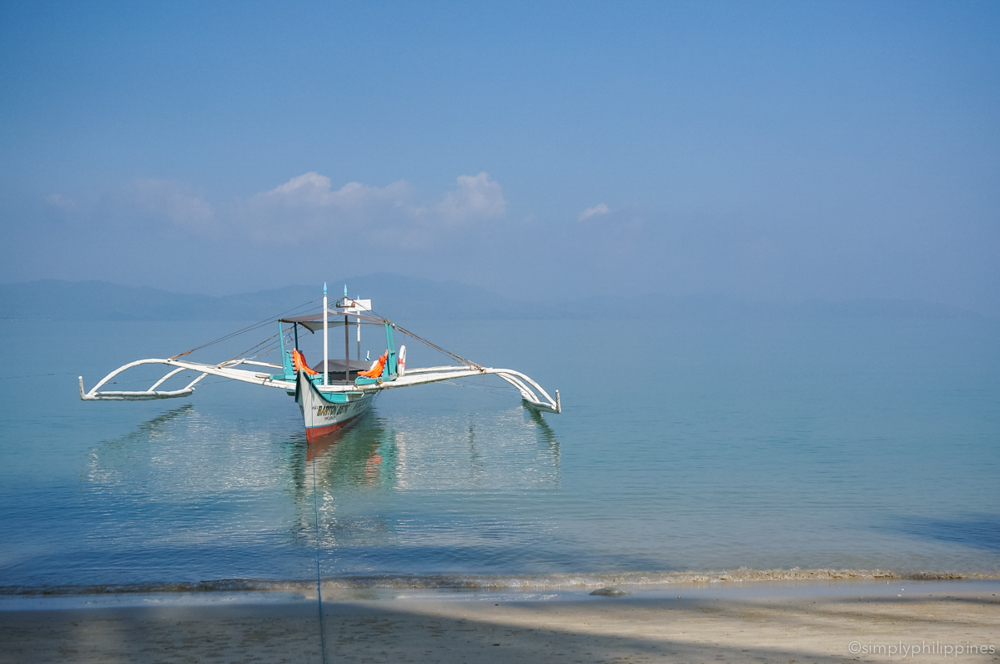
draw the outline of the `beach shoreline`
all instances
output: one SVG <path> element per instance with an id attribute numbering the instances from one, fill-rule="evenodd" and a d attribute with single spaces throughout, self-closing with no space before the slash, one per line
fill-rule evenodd
<path id="1" fill-rule="evenodd" d="M 355 591 L 324 596 L 321 623 L 318 602 L 307 594 L 177 593 L 151 597 L 135 594 L 98 596 L 9 598 L 0 603 L 0 663 L 29 662 L 264 662 L 323 661 L 324 643 L 329 662 L 503 662 L 862 661 L 893 660 L 992 662 L 1000 661 L 1000 581 L 940 581 L 879 584 L 749 584 L 679 588 L 672 596 L 637 593 L 618 597 L 594 596 L 578 590 L 572 597 L 506 593 L 443 593 L 436 591 Z"/>
<path id="2" fill-rule="evenodd" d="M 646 593 L 671 592 L 677 588 L 812 587 L 891 584 L 903 581 L 914 583 L 964 583 L 1000 581 L 998 571 L 947 571 L 829 568 L 755 569 L 743 567 L 731 570 L 699 571 L 630 571 L 614 573 L 486 574 L 461 574 L 347 575 L 322 578 L 323 596 L 351 596 L 353 592 L 386 591 L 389 597 L 395 591 L 475 593 L 480 592 L 506 592 L 522 595 L 529 593 L 564 593 L 568 598 L 581 591 L 590 591 L 609 586 L 620 586 Z M 283 593 L 315 595 L 315 579 L 267 579 L 229 578 L 197 581 L 65 585 L 16 585 L 0 586 L 0 604 L 12 597 L 45 596 L 171 594 L 192 596 L 207 593 L 262 593 L 261 597 Z"/>

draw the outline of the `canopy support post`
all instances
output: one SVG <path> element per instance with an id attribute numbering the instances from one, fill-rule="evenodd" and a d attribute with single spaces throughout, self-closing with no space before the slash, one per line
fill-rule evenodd
<path id="1" fill-rule="evenodd" d="M 281 358 L 281 362 L 284 380 L 294 380 L 295 376 L 294 368 L 290 352 L 286 351 L 283 327 L 281 321 L 278 321 Z"/>
<path id="2" fill-rule="evenodd" d="M 386 319 L 385 323 L 386 341 L 388 354 L 388 358 L 383 375 L 388 379 L 394 378 L 397 373 L 397 356 L 394 342 L 393 329 L 393 324 Z"/>
<path id="3" fill-rule="evenodd" d="M 345 384 L 350 384 L 350 367 L 349 342 L 350 338 L 349 331 L 349 318 L 346 312 L 349 300 L 347 286 L 345 283 L 344 288 L 344 299 L 342 300 L 342 304 L 345 309 L 344 322 L 344 330 L 345 334 L 344 338 L 345 344 Z"/>

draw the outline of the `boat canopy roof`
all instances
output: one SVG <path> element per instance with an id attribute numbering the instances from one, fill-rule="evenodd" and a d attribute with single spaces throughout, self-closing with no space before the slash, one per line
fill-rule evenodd
<path id="1" fill-rule="evenodd" d="M 349 324 L 355 324 L 359 321 L 365 324 L 381 325 L 388 321 L 383 318 L 361 313 L 346 312 L 340 310 L 328 309 L 328 327 L 344 326 L 345 322 L 344 318 L 349 317 Z M 278 319 L 282 323 L 298 324 L 313 332 L 323 330 L 323 316 L 322 312 L 312 314 Z"/>

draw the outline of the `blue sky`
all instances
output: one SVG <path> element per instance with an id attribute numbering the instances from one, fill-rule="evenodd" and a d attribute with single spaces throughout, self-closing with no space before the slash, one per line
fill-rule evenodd
<path id="1" fill-rule="evenodd" d="M 400 3 L 275 3 L 5 2 L 0 5 L 0 218 L 4 243 L 0 280 L 95 279 L 217 295 L 384 271 L 475 284 L 511 297 L 554 298 L 621 293 L 712 294 L 759 300 L 919 298 L 1000 314 L 1000 5 L 994 2 Z"/>

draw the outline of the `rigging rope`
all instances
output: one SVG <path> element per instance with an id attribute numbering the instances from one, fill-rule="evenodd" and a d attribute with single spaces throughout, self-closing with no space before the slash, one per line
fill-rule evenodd
<path id="1" fill-rule="evenodd" d="M 463 364 L 478 371 L 483 371 L 484 369 L 481 365 L 460 356 L 437 345 L 390 321 L 390 325 L 404 334 L 440 352 L 449 356 Z"/>
<path id="2" fill-rule="evenodd" d="M 170 357 L 169 359 L 175 359 L 205 348 L 229 339 L 271 323 L 277 319 L 288 315 L 317 302 L 321 298 L 318 298 L 299 305 L 276 315 L 252 324 L 197 347 Z"/>
<path id="3" fill-rule="evenodd" d="M 263 346 L 279 336 L 276 332 L 275 334 L 244 351 L 229 359 L 216 366 L 221 366 L 226 363 L 241 357 L 244 357 L 251 352 Z M 263 352 L 259 354 L 264 354 Z"/>
<path id="4" fill-rule="evenodd" d="M 236 331 L 179 354 L 173 356 L 169 359 L 176 359 L 259 328 L 270 323 L 279 318 L 287 316 L 317 302 L 322 298 L 316 298 L 273 316 L 249 325 Z M 370 308 L 366 313 L 379 318 L 396 330 L 418 342 L 423 344 L 439 352 L 476 371 L 484 371 L 484 367 L 472 361 L 442 347 L 391 321 Z M 266 345 L 280 335 L 275 334 L 270 337 L 218 365 L 220 366 L 258 349 L 262 350 L 257 356 L 272 352 L 274 348 L 267 348 Z"/>
<path id="5" fill-rule="evenodd" d="M 438 384 L 447 386 L 451 386 L 466 389 L 478 389 L 487 391 L 496 394 L 502 394 L 516 388 L 506 383 L 499 385 L 481 385 L 461 383 L 451 380 L 444 381 L 439 381 Z"/>
<path id="6" fill-rule="evenodd" d="M 47 373 L 37 374 L 18 376 L 8 377 L 4 377 L 0 378 L 0 380 L 11 380 L 24 379 L 38 377 L 58 376 L 65 375 L 73 375 L 77 372 L 58 372 L 56 373 Z"/>
<path id="7" fill-rule="evenodd" d="M 433 343 L 406 329 L 394 323 L 380 314 L 369 308 L 369 313 L 373 314 L 392 326 L 393 328 L 419 342 L 452 358 L 465 365 L 478 371 L 483 371 L 484 367 L 476 363 Z"/>

